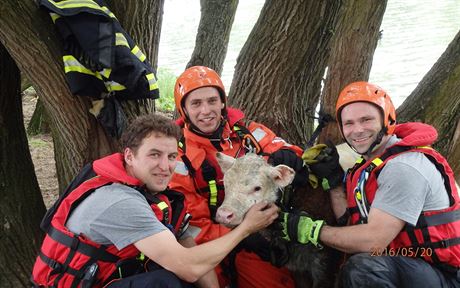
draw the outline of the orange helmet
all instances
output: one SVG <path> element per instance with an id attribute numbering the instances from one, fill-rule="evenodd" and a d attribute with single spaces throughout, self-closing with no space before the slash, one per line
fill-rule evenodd
<path id="1" fill-rule="evenodd" d="M 338 122 L 340 130 L 343 136 L 341 117 L 341 110 L 347 105 L 354 102 L 367 102 L 375 105 L 383 112 L 383 125 L 386 130 L 386 134 L 393 135 L 396 124 L 396 115 L 395 108 L 390 97 L 383 89 L 376 85 L 362 81 L 360 82 L 355 82 L 348 85 L 343 89 L 339 95 L 336 106 L 336 118 Z"/>
<path id="2" fill-rule="evenodd" d="M 186 96 L 191 92 L 196 89 L 203 87 L 214 87 L 220 92 L 221 100 L 225 105 L 223 109 L 226 109 L 226 98 L 224 86 L 221 79 L 217 73 L 213 70 L 207 67 L 203 66 L 194 66 L 187 69 L 177 78 L 174 91 L 174 95 L 176 108 L 184 119 L 186 119 L 186 116 L 183 110 L 184 101 Z"/>

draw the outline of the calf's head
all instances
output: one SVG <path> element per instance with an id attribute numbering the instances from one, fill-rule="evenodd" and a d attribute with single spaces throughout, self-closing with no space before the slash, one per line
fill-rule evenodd
<path id="1" fill-rule="evenodd" d="M 274 203 L 277 199 L 277 192 L 279 188 L 283 188 L 291 183 L 295 175 L 294 170 L 285 165 L 271 166 L 260 156 L 253 154 L 248 154 L 243 157 L 236 159 L 228 156 L 219 152 L 217 155 L 218 162 L 224 174 L 225 198 L 222 204 L 218 209 L 216 215 L 216 221 L 229 227 L 233 227 L 241 223 L 245 214 L 253 204 L 263 201 Z"/>

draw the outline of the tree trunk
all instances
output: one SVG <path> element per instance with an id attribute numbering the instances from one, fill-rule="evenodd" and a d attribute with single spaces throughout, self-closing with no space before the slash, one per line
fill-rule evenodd
<path id="1" fill-rule="evenodd" d="M 460 30 L 442 55 L 420 82 L 416 88 L 397 110 L 397 119 L 399 123 L 410 121 L 421 121 L 433 125 L 437 130 L 439 134 L 435 148 L 447 158 L 452 167 L 456 176 L 456 180 L 460 182 L 460 96 L 458 92 L 460 89 Z"/>
<path id="2" fill-rule="evenodd" d="M 111 11 L 116 15 L 119 22 L 146 55 L 148 60 L 154 69 L 157 78 L 158 51 L 160 39 L 163 14 L 164 0 L 139 0 L 135 1 L 115 0 L 110 0 Z M 136 101 L 126 101 L 122 103 L 123 109 L 130 121 L 138 115 L 153 113 L 155 110 L 155 101 L 150 99 L 143 99 Z"/>
<path id="3" fill-rule="evenodd" d="M 118 150 L 117 142 L 106 135 L 102 128 L 88 111 L 90 104 L 88 99 L 71 95 L 65 81 L 61 59 L 62 49 L 50 19 L 46 12 L 39 10 L 33 0 L 18 1 L 6 0 L 0 12 L 0 38 L 21 69 L 32 82 L 49 115 L 54 142 L 56 163 L 60 190 L 64 188 L 85 163 Z M 143 113 L 150 113 L 154 108 L 148 109 L 135 104 L 131 103 L 126 105 L 133 108 L 126 109 L 128 116 Z M 145 4 L 138 1 L 133 1 L 126 5 L 126 11 L 146 11 L 146 9 L 135 9 L 136 5 Z M 151 27 L 154 23 L 150 23 L 144 27 Z M 138 35 L 139 39 L 143 39 L 143 35 Z M 17 18 L 23 19 L 18 23 Z M 127 15 L 125 19 L 131 19 Z M 47 43 L 42 41 L 48 39 Z"/>
<path id="4" fill-rule="evenodd" d="M 40 134 L 50 133 L 50 129 L 48 117 L 42 101 L 38 97 L 36 104 L 35 109 L 27 127 L 27 135 L 32 136 Z"/>
<path id="5" fill-rule="evenodd" d="M 313 129 L 313 117 L 321 91 L 321 80 L 328 61 L 329 47 L 341 5 L 341 1 L 309 1 L 293 0 L 291 1 L 266 1 L 258 20 L 254 27 L 237 60 L 234 78 L 230 89 L 229 102 L 234 106 L 243 108 L 248 118 L 264 123 L 282 137 L 292 143 L 300 144 L 308 141 Z"/>
<path id="6" fill-rule="evenodd" d="M 351 82 L 368 80 L 371 68 L 373 56 L 379 39 L 379 30 L 387 4 L 387 0 L 346 0 L 339 17 L 337 28 L 334 33 L 331 49 L 330 57 L 328 61 L 328 70 L 321 98 L 321 111 L 330 115 L 335 119 L 335 105 L 339 94 L 342 89 Z M 318 142 L 323 143 L 328 140 L 336 144 L 343 142 L 341 135 L 335 122 L 330 122 L 323 131 Z"/>
<path id="7" fill-rule="evenodd" d="M 55 29 L 48 14 L 44 11 L 39 9 L 33 0 L 18 1 L 14 0 L 4 0 L 0 12 L 0 39 L 16 62 L 21 70 L 30 80 L 35 88 L 38 95 L 42 101 L 49 116 L 54 143 L 56 166 L 60 190 L 62 191 L 85 163 L 110 153 L 116 149 L 116 143 L 104 133 L 102 128 L 88 111 L 90 106 L 87 98 L 72 96 L 65 82 L 62 59 L 62 48 Z"/>
<path id="8" fill-rule="evenodd" d="M 32 86 L 32 84 L 28 78 L 26 77 L 25 76 L 25 75 L 21 73 L 21 92 L 22 92 Z"/>
<path id="9" fill-rule="evenodd" d="M 0 43 L 0 159 L 0 273 L 0 287 L 30 287 L 29 282 L 31 271 L 42 237 L 39 227 L 40 220 L 46 211 L 40 192 L 28 146 L 22 115 L 22 109 L 20 91 L 20 71 L 4 47 Z"/>
<path id="10" fill-rule="evenodd" d="M 210 67 L 219 74 L 221 74 L 223 68 L 223 64 L 226 56 L 230 33 L 239 0 L 201 0 L 201 17 L 196 38 L 195 47 L 191 59 L 187 64 L 187 68 L 193 66 L 198 65 Z"/>

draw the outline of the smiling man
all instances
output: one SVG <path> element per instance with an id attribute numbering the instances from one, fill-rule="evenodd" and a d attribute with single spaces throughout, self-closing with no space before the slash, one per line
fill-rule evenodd
<path id="1" fill-rule="evenodd" d="M 166 188 L 176 167 L 177 141 L 180 135 L 180 129 L 170 120 L 162 116 L 154 115 L 146 115 L 138 118 L 133 121 L 122 136 L 123 153 L 116 153 L 97 160 L 86 166 L 47 214 L 44 220 L 47 233 L 34 267 L 32 278 L 34 287 L 150 287 L 193 287 L 192 283 L 200 287 L 219 287 L 213 268 L 246 236 L 270 224 L 277 216 L 277 206 L 254 205 L 252 211 L 246 215 L 243 226 L 214 241 L 198 246 L 186 230 L 189 218 L 184 203 L 182 194 Z"/>
<path id="2" fill-rule="evenodd" d="M 293 241 L 304 243 L 322 243 L 352 255 L 342 268 L 343 287 L 460 287 L 460 212 L 460 201 L 453 173 L 445 158 L 431 147 L 437 138 L 437 132 L 432 126 L 421 123 L 396 124 L 395 108 L 387 92 L 376 85 L 366 82 L 354 82 L 345 87 L 337 98 L 336 115 L 340 130 L 347 143 L 363 157 L 347 173 L 345 186 L 331 187 L 331 200 L 336 217 L 351 225 L 344 227 L 332 227 L 319 220 L 313 221 L 310 217 L 287 214 L 283 216 L 286 237 Z M 337 171 L 339 155 L 334 156 L 310 166 L 315 173 L 325 179 L 332 178 L 331 171 Z"/>
<path id="3" fill-rule="evenodd" d="M 308 177 L 307 168 L 300 157 L 302 150 L 298 147 L 287 143 L 262 124 L 254 122 L 245 123 L 243 111 L 227 107 L 227 99 L 224 87 L 220 77 L 215 71 L 207 67 L 195 66 L 184 71 L 177 79 L 174 93 L 176 108 L 181 116 L 177 122 L 183 129 L 184 136 L 179 145 L 179 152 L 178 163 L 171 184 L 171 188 L 184 193 L 188 205 L 193 217 L 191 221 L 190 229 L 197 243 L 203 243 L 217 238 L 228 233 L 229 229 L 214 221 L 216 211 L 222 203 L 225 196 L 225 192 L 223 184 L 223 174 L 217 162 L 216 153 L 221 152 L 236 159 L 250 152 L 265 156 L 272 165 L 284 164 L 289 166 L 297 172 L 292 186 L 307 185 Z M 290 274 L 285 268 L 277 268 L 269 263 L 270 254 L 268 241 L 261 237 L 251 237 L 242 243 L 243 250 L 236 255 L 236 280 L 238 287 L 293 287 L 294 283 Z M 228 282 L 225 276 L 235 273 L 219 273 L 221 286 L 225 286 Z"/>

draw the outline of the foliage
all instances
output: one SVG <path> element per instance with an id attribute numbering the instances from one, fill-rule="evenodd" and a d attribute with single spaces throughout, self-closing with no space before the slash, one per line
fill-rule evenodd
<path id="1" fill-rule="evenodd" d="M 28 141 L 29 145 L 33 148 L 47 147 L 49 144 L 41 139 L 33 138 L 29 138 Z"/>
<path id="2" fill-rule="evenodd" d="M 174 86 L 177 78 L 172 71 L 166 68 L 158 68 L 157 79 L 158 77 L 158 82 L 160 93 L 160 97 L 157 101 L 157 106 L 158 110 L 163 111 L 173 111 L 175 107 L 174 100 Z"/>

